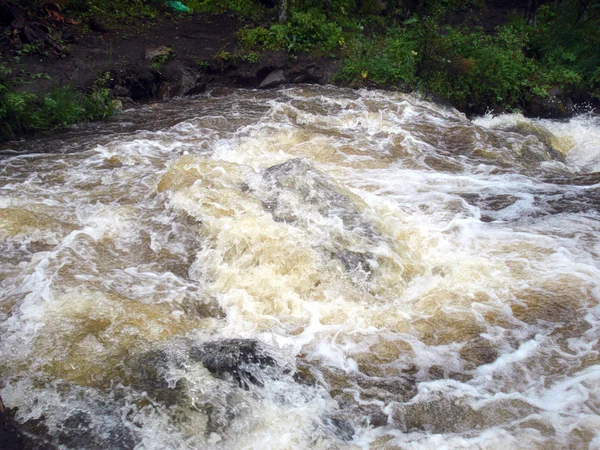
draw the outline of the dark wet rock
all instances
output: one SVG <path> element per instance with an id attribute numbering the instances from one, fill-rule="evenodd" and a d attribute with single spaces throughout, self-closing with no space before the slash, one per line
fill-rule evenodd
<path id="1" fill-rule="evenodd" d="M 440 399 L 410 404 L 394 409 L 392 416 L 392 422 L 394 426 L 405 432 L 420 430 L 436 433 L 461 432 L 474 428 L 473 421 L 475 417 L 474 410 L 467 405 L 457 402 L 445 397 L 438 398 Z"/>
<path id="2" fill-rule="evenodd" d="M 228 339 L 224 340 L 206 343 L 198 347 L 192 347 L 189 353 L 191 359 L 201 362 L 215 377 L 226 380 L 233 380 L 241 387 L 248 389 L 248 383 L 262 386 L 264 382 L 262 372 L 268 368 L 278 368 L 277 361 L 265 350 L 264 345 L 255 340 L 247 339 Z"/>
<path id="3" fill-rule="evenodd" d="M 149 351 L 140 355 L 136 355 L 126 361 L 126 371 L 128 375 L 128 381 L 129 385 L 139 392 L 146 392 L 150 398 L 167 406 L 172 406 L 185 402 L 187 398 L 187 393 L 182 379 L 173 386 L 167 380 L 169 365 L 173 362 L 171 357 L 164 349 L 158 349 Z"/>
<path id="4" fill-rule="evenodd" d="M 314 386 L 317 384 L 317 380 L 315 376 L 312 372 L 310 366 L 303 361 L 303 359 L 297 359 L 297 366 L 296 371 L 293 375 L 293 378 L 296 383 L 303 384 L 309 386 Z M 298 358 L 300 358 L 304 355 L 302 355 Z"/>
<path id="5" fill-rule="evenodd" d="M 384 402 L 395 401 L 407 401 L 416 395 L 417 391 L 416 386 L 416 378 L 408 374 L 403 376 L 392 376 L 384 378 L 360 376 L 356 377 L 356 385 L 360 387 L 362 398 L 369 399 L 376 399 Z"/>
<path id="6" fill-rule="evenodd" d="M 325 419 L 325 423 L 330 425 L 336 435 L 342 440 L 347 442 L 352 440 L 355 433 L 355 429 L 350 422 L 344 419 L 340 418 L 328 418 L 330 419 Z"/>
<path id="7" fill-rule="evenodd" d="M 527 107 L 527 114 L 533 117 L 548 118 L 553 118 L 553 119 L 570 117 L 573 113 L 575 109 L 574 104 L 570 97 L 566 95 L 557 87 L 549 89 L 546 97 L 537 96 L 532 99 Z"/>
<path id="8" fill-rule="evenodd" d="M 188 90 L 182 95 L 186 96 L 192 96 L 201 94 L 205 92 L 206 92 L 206 83 L 201 82 L 203 83 L 200 83 Z"/>
<path id="9" fill-rule="evenodd" d="M 149 71 L 142 71 L 134 74 L 130 74 L 126 80 L 129 91 L 129 97 L 134 100 L 138 100 L 150 98 L 155 98 L 158 91 L 159 77 L 155 74 Z"/>
<path id="10" fill-rule="evenodd" d="M 165 82 L 160 85 L 157 96 L 163 100 L 167 100 L 176 97 L 180 94 L 182 90 L 182 86 L 177 83 Z"/>
<path id="11" fill-rule="evenodd" d="M 181 307 L 186 314 L 194 317 L 205 318 L 210 318 L 221 319 L 225 318 L 225 313 L 216 300 L 211 298 L 207 301 L 200 301 L 196 298 L 187 297 L 182 300 Z"/>
<path id="12" fill-rule="evenodd" d="M 471 374 L 451 371 L 446 368 L 442 367 L 438 365 L 434 365 L 429 368 L 428 373 L 428 380 L 451 379 L 462 382 L 468 382 L 473 378 Z"/>
<path id="13" fill-rule="evenodd" d="M 22 429 L 25 442 L 25 449 L 30 450 L 57 450 L 58 448 L 55 437 L 51 435 L 49 430 L 45 423 L 45 417 L 43 416 L 39 418 L 28 420 L 22 424 Z"/>
<path id="14" fill-rule="evenodd" d="M 345 417 L 362 418 L 360 423 L 364 424 L 365 418 L 369 418 L 370 423 L 375 427 L 388 426 L 387 414 L 383 413 L 381 405 L 397 402 L 407 402 L 417 394 L 417 380 L 415 374 L 418 369 L 414 367 L 408 367 L 405 373 L 384 377 L 366 376 L 361 373 L 348 373 L 339 369 L 325 367 L 319 364 L 313 364 L 312 369 L 319 374 L 316 378 L 320 379 L 338 405 L 339 411 L 343 411 Z M 360 393 L 360 402 L 356 398 L 355 393 Z"/>
<path id="15" fill-rule="evenodd" d="M 387 426 L 388 422 L 388 417 L 386 413 L 380 412 L 381 413 L 376 413 L 372 414 L 369 418 L 369 424 L 373 427 L 375 428 Z"/>
<path id="16" fill-rule="evenodd" d="M 292 68 L 292 72 L 293 76 L 292 81 L 294 83 L 318 83 L 327 77 L 326 73 L 323 67 L 316 65 L 310 65 L 307 67 L 297 67 Z"/>
<path id="17" fill-rule="evenodd" d="M 495 211 L 499 211 L 508 207 L 515 203 L 519 199 L 512 195 L 499 194 L 501 195 L 487 194 L 469 193 L 460 195 L 470 204 L 478 207 L 483 210 Z"/>
<path id="18" fill-rule="evenodd" d="M 275 352 L 265 344 L 251 339 L 227 339 L 202 343 L 198 343 L 188 339 L 177 339 L 158 349 L 154 349 L 131 357 L 127 364 L 128 386 L 152 400 L 164 404 L 173 422 L 186 422 L 191 408 L 196 412 L 201 411 L 206 417 L 207 422 L 206 429 L 202 430 L 207 436 L 213 433 L 221 434 L 230 427 L 232 423 L 244 414 L 245 403 L 239 389 L 249 390 L 264 387 L 268 380 L 283 379 L 289 382 L 302 382 L 291 369 L 279 363 L 274 356 Z M 199 395 L 192 382 L 187 381 L 185 372 L 201 365 L 216 378 L 227 382 L 228 386 L 206 395 Z M 302 384 L 311 385 L 307 381 Z"/>
<path id="19" fill-rule="evenodd" d="M 539 409 L 521 400 L 501 399 L 497 401 L 491 402 L 476 410 L 467 403 L 467 399 L 447 396 L 442 393 L 437 393 L 426 400 L 407 404 L 392 404 L 392 425 L 404 432 L 408 432 L 418 430 L 433 433 L 460 433 L 480 428 L 484 423 L 486 427 L 491 427 L 517 420 L 539 412 Z"/>
<path id="20" fill-rule="evenodd" d="M 537 203 L 542 210 L 547 214 L 575 213 L 596 212 L 600 212 L 600 188 L 577 188 L 575 187 L 559 193 L 555 195 L 548 195 L 538 198 Z"/>
<path id="21" fill-rule="evenodd" d="M 325 249 L 331 257 L 339 260 L 348 271 L 362 270 L 367 273 L 371 273 L 371 261 L 375 258 L 366 249 L 375 245 L 381 237 L 376 228 L 367 221 L 360 210 L 352 201 L 349 196 L 339 192 L 333 183 L 309 162 L 303 159 L 293 159 L 266 169 L 263 176 L 268 196 L 262 199 L 264 207 L 273 215 L 274 220 L 289 223 L 297 223 L 303 220 L 298 213 L 299 209 L 308 212 L 314 212 L 326 217 L 334 217 L 343 221 L 344 229 L 356 239 L 361 240 L 364 245 L 365 252 L 355 248 L 349 250 L 349 246 L 342 236 L 333 236 L 329 247 Z M 289 200 L 292 193 L 293 201 Z M 303 208 L 298 208 L 299 203 Z"/>
<path id="22" fill-rule="evenodd" d="M 492 363 L 498 358 L 498 351 L 487 339 L 479 338 L 465 344 L 460 351 L 461 357 L 465 360 L 476 366 Z"/>
<path id="23" fill-rule="evenodd" d="M 97 17 L 91 17 L 88 22 L 90 30 L 97 32 L 103 33 L 107 33 L 110 31 L 106 25 L 102 22 L 102 20 Z"/>
<path id="24" fill-rule="evenodd" d="M 580 177 L 575 179 L 557 180 L 556 190 L 533 193 L 533 205 L 519 209 L 518 214 L 506 216 L 502 211 L 516 202 L 519 198 L 510 195 L 466 194 L 461 195 L 469 204 L 479 207 L 481 211 L 481 221 L 490 222 L 496 220 L 510 221 L 523 219 L 528 217 L 535 218 L 549 215 L 587 213 L 600 213 L 600 188 L 590 185 L 595 184 L 597 177 Z M 568 185 L 567 182 L 580 183 L 582 185 Z M 550 178 L 547 183 L 554 182 Z"/>
<path id="25" fill-rule="evenodd" d="M 87 411 L 76 409 L 58 418 L 58 423 L 50 430 L 44 416 L 26 421 L 22 424 L 13 423 L 18 429 L 20 441 L 11 441 L 9 436 L 0 434 L 0 450 L 55 450 L 59 449 L 77 450 L 81 449 L 92 450 L 103 450 L 107 449 L 122 450 L 134 449 L 138 442 L 133 433 L 123 424 L 122 419 L 114 404 L 102 403 L 92 406 L 93 410 Z"/>
<path id="26" fill-rule="evenodd" d="M 111 91 L 114 96 L 119 97 L 127 97 L 129 93 L 129 89 L 125 86 L 117 85 Z"/>
<path id="27" fill-rule="evenodd" d="M 25 449 L 25 441 L 20 428 L 19 424 L 15 421 L 14 416 L 15 411 L 5 408 L 1 398 L 0 399 L 0 448 L 7 450 L 20 450 Z"/>
<path id="28" fill-rule="evenodd" d="M 111 421 L 103 420 L 101 427 L 107 426 L 108 430 L 98 430 L 98 425 L 94 425 L 91 414 L 88 412 L 76 410 L 67 417 L 60 425 L 58 433 L 58 441 L 60 445 L 73 449 L 78 449 L 103 450 L 107 448 L 118 450 L 126 450 L 133 449 L 137 443 L 126 428 L 122 425 L 112 426 Z"/>
<path id="29" fill-rule="evenodd" d="M 553 183 L 559 185 L 587 186 L 595 185 L 596 184 L 600 184 L 600 172 L 591 172 L 593 173 L 574 174 L 570 173 L 560 174 L 553 174 L 549 176 L 544 177 L 543 181 L 547 183 Z"/>
<path id="30" fill-rule="evenodd" d="M 466 194 L 461 194 L 461 197 L 466 200 L 469 204 L 480 208 L 481 214 L 481 222 L 492 222 L 498 218 L 499 218 L 498 211 L 502 211 L 515 203 L 519 198 L 515 196 L 506 194 L 493 195 L 495 194 L 487 194 L 470 193 Z"/>
<path id="31" fill-rule="evenodd" d="M 153 60 L 158 57 L 168 57 L 170 54 L 170 49 L 167 47 L 163 45 L 156 48 L 148 49 L 146 50 L 145 54 L 145 58 L 148 60 Z"/>
<path id="32" fill-rule="evenodd" d="M 287 80 L 285 73 L 282 69 L 276 69 L 269 73 L 261 82 L 258 87 L 261 89 L 267 89 L 276 87 L 284 84 Z"/>

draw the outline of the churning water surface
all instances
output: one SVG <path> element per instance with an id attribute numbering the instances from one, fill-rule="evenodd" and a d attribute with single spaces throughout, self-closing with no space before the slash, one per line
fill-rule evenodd
<path id="1" fill-rule="evenodd" d="M 107 123 L 84 125 L 56 135 L 15 144 L 1 152 L 0 169 L 0 395 L 37 442 L 68 449 L 244 449 L 600 448 L 600 118 L 589 114 L 563 122 L 525 119 L 517 114 L 467 120 L 464 115 L 409 95 L 308 86 L 274 91 L 216 91 L 194 100 L 177 100 L 128 111 Z"/>

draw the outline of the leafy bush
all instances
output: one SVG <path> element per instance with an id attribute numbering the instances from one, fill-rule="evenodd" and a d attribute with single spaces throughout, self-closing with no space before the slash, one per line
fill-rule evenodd
<path id="1" fill-rule="evenodd" d="M 381 85 L 399 86 L 405 89 L 415 85 L 417 65 L 420 60 L 419 45 L 418 40 L 409 31 L 401 29 L 394 29 L 386 37 L 364 37 L 360 36 L 350 39 L 347 45 L 343 66 L 336 76 L 337 81 L 350 82 L 362 79 L 369 80 Z"/>
<path id="2" fill-rule="evenodd" d="M 600 31 L 597 15 L 595 19 L 578 16 L 577 2 L 568 1 L 557 4 L 541 6 L 538 12 L 537 26 L 532 33 L 531 44 L 532 53 L 538 58 L 545 84 L 567 86 L 577 89 L 585 89 L 596 91 L 596 95 L 600 96 Z M 600 11 L 600 2 L 592 2 L 591 6 Z"/>
<path id="3" fill-rule="evenodd" d="M 194 12 L 217 14 L 227 12 L 232 12 L 240 15 L 241 16 L 259 18 L 261 13 L 259 6 L 251 0 L 188 0 L 183 2 Z"/>
<path id="4" fill-rule="evenodd" d="M 13 89 L 10 76 L 11 72 L 0 64 L 0 140 L 9 139 L 35 131 L 53 129 L 84 121 L 101 119 L 110 115 L 114 112 L 109 90 L 97 88 L 89 94 L 78 93 L 69 87 L 56 88 L 49 94 L 39 97 L 29 92 L 18 92 Z"/>
<path id="5" fill-rule="evenodd" d="M 524 31 L 512 26 L 506 26 L 498 30 L 495 36 L 486 34 L 482 31 L 473 31 L 462 29 L 447 28 L 445 35 L 439 37 L 432 42 L 424 59 L 422 85 L 428 90 L 441 95 L 460 107 L 467 108 L 479 104 L 485 104 L 489 106 L 510 105 L 517 105 L 527 93 L 531 83 L 530 76 L 534 70 L 534 65 L 526 58 L 523 50 L 527 43 L 527 35 Z"/>
<path id="6" fill-rule="evenodd" d="M 339 46 L 343 44 L 342 35 L 342 29 L 334 22 L 328 21 L 324 13 L 316 9 L 312 9 L 306 12 L 294 12 L 288 24 L 288 46 L 290 50 L 310 50 L 315 49 L 327 51 Z"/>
<path id="7" fill-rule="evenodd" d="M 343 45 L 344 41 L 341 27 L 334 22 L 328 21 L 324 13 L 317 9 L 312 9 L 305 12 L 294 12 L 287 24 L 276 24 L 267 29 L 263 27 L 249 28 L 242 28 L 238 33 L 238 39 L 242 47 L 247 50 L 254 49 L 286 50 L 291 52 L 298 51 L 327 51 Z"/>
<path id="8" fill-rule="evenodd" d="M 240 45 L 246 50 L 258 49 L 281 50 L 286 48 L 286 38 L 288 31 L 286 25 L 273 25 L 268 29 L 263 27 L 249 28 L 243 28 L 238 31 L 237 36 Z"/>

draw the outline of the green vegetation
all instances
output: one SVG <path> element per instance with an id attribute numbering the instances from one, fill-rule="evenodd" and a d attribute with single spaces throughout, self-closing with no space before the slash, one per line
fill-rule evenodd
<path id="1" fill-rule="evenodd" d="M 350 83 L 363 80 L 368 80 L 382 86 L 389 86 L 394 85 L 407 90 L 417 84 L 417 68 L 421 58 L 421 48 L 419 38 L 412 31 L 400 28 L 393 28 L 384 35 L 364 36 L 360 35 L 350 38 L 346 45 L 345 52 L 344 65 L 336 77 L 336 81 L 344 83 Z"/>
<path id="2" fill-rule="evenodd" d="M 336 23 L 329 20 L 322 10 L 314 8 L 307 11 L 297 11 L 292 13 L 290 19 L 284 24 L 275 24 L 269 27 L 243 28 L 238 34 L 238 38 L 242 46 L 247 49 L 260 49 L 285 50 L 289 52 L 306 51 L 328 51 L 343 45 L 344 41 L 341 27 Z"/>
<path id="3" fill-rule="evenodd" d="M 26 92 L 18 92 L 14 90 L 12 85 L 15 80 L 11 72 L 4 65 L 0 64 L 0 141 L 9 139 L 33 132 L 53 129 L 84 121 L 95 120 L 107 117 L 113 113 L 113 104 L 108 90 L 96 86 L 90 94 L 77 93 L 69 87 L 55 88 L 51 93 L 41 96 Z"/>
<path id="4" fill-rule="evenodd" d="M 523 26 L 508 25 L 498 29 L 496 35 L 488 35 L 479 30 L 472 31 L 467 29 L 445 28 L 446 34 L 432 41 L 423 60 L 419 87 L 447 99 L 461 109 L 467 109 L 480 105 L 488 107 L 500 106 L 508 107 L 517 105 L 534 93 L 544 93 L 544 79 L 536 78 L 539 67 L 537 62 L 525 56 L 524 49 L 527 42 L 527 32 Z"/>
<path id="5" fill-rule="evenodd" d="M 159 68 L 165 64 L 171 59 L 175 57 L 176 53 L 173 47 L 169 47 L 168 49 L 168 53 L 166 54 L 161 54 L 154 57 L 150 63 L 150 67 L 154 69 L 158 69 Z"/>
<path id="6" fill-rule="evenodd" d="M 262 52 L 274 50 L 287 52 L 290 59 L 296 59 L 299 52 L 309 52 L 315 56 L 329 56 L 341 59 L 341 67 L 334 79 L 339 85 L 378 87 L 407 91 L 416 90 L 442 98 L 464 111 L 482 111 L 496 107 L 510 109 L 525 105 L 537 96 L 546 97 L 551 89 L 586 98 L 600 99 L 600 0 L 541 0 L 525 3 L 493 31 L 483 18 L 488 7 L 509 9 L 516 2 L 490 2 L 476 0 L 273 0 L 269 9 L 267 0 L 182 0 L 182 4 L 194 13 L 234 15 L 247 23 L 237 33 L 237 49 L 225 44 L 210 61 L 198 61 L 198 68 L 203 71 L 219 67 L 223 69 L 233 61 L 258 62 Z M 22 77 L 16 77 L 0 62 L 0 140 L 39 130 L 51 129 L 79 121 L 101 118 L 111 113 L 112 105 L 108 91 L 98 86 L 89 94 L 78 93 L 68 87 L 57 89 L 47 95 L 37 96 L 26 92 Z M 60 0 L 61 14 L 78 24 L 81 33 L 115 23 L 149 23 L 149 19 L 180 17 L 187 13 L 176 11 L 162 0 Z M 64 57 L 68 49 L 50 30 L 52 47 L 45 40 L 35 44 L 25 40 L 11 51 L 16 62 L 31 55 Z M 46 0 L 14 0 L 27 8 L 31 17 L 44 12 Z M 163 65 L 175 54 L 171 51 L 168 55 L 157 56 L 150 64 L 155 70 Z M 526 3 L 539 5 L 534 9 L 524 7 Z"/>
<path id="7" fill-rule="evenodd" d="M 195 13 L 205 13 L 216 14 L 228 12 L 232 12 L 237 14 L 242 17 L 249 18 L 260 18 L 261 10 L 257 3 L 252 0 L 190 0 L 182 2 L 187 6 Z"/>
<path id="8" fill-rule="evenodd" d="M 289 1 L 286 22 L 242 28 L 238 33 L 238 43 L 245 51 L 284 50 L 293 53 L 303 51 L 326 55 L 335 50 L 342 58 L 343 65 L 335 78 L 336 83 L 422 91 L 444 98 L 463 110 L 484 110 L 490 107 L 513 108 L 528 102 L 535 96 L 546 96 L 549 89 L 557 87 L 563 92 L 584 92 L 588 96 L 600 98 L 600 0 L 572 0 L 554 1 L 521 15 L 514 14 L 509 22 L 489 33 L 472 24 L 485 6 L 484 0 L 415 0 L 388 2 L 373 0 L 314 0 L 309 2 Z"/>

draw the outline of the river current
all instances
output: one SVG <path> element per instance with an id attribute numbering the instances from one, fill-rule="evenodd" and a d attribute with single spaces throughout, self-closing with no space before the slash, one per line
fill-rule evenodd
<path id="1" fill-rule="evenodd" d="M 586 114 L 567 121 L 531 120 L 515 114 L 469 120 L 459 112 L 404 94 L 307 86 L 273 91 L 216 90 L 198 98 L 161 103 L 127 111 L 107 122 L 78 126 L 50 136 L 5 146 L 0 153 L 0 394 L 7 407 L 18 408 L 17 416 L 35 443 L 67 449 L 259 449 L 600 448 L 600 117 Z"/>

